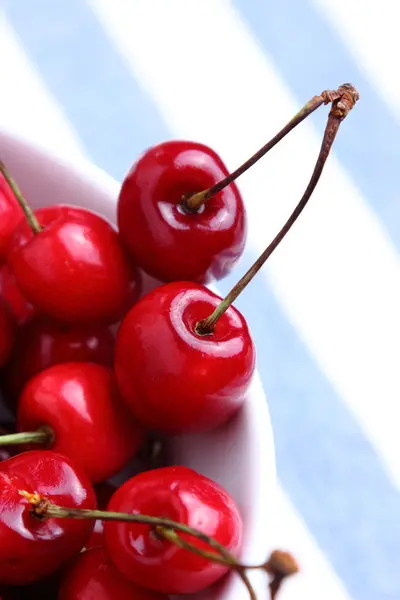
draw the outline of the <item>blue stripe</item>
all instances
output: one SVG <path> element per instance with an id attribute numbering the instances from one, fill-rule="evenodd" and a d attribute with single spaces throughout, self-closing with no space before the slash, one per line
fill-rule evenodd
<path id="1" fill-rule="evenodd" d="M 286 318 L 269 287 L 259 277 L 239 300 L 238 305 L 248 318 L 258 349 L 258 362 L 264 387 L 267 393 L 276 437 L 278 472 L 286 489 L 336 570 L 356 599 L 399 598 L 400 578 L 395 560 L 400 534 L 400 506 L 399 497 L 386 475 L 377 457 L 359 426 L 343 404 Z M 156 140 L 171 136 L 165 125 L 130 77 L 87 9 L 76 0 L 58 1 L 56 14 L 53 1 L 40 2 L 30 22 L 17 0 L 7 0 L 8 15 L 49 88 L 65 108 L 67 115 L 82 137 L 89 152 L 97 163 L 118 176 L 122 162 L 124 171 L 136 153 Z M 124 98 L 115 109 L 116 87 L 108 85 L 110 78 L 118 79 L 118 97 Z M 220 284 L 221 292 L 226 292 L 236 278 L 237 273 Z M 254 258 L 247 252 L 239 271 L 244 270 Z M 66 61 L 71 64 L 63 69 L 64 83 L 59 81 L 58 68 Z M 103 70 L 90 68 L 94 59 L 104 65 Z M 81 75 L 81 66 L 72 64 L 75 59 L 87 65 Z M 342 146 L 349 141 L 349 133 L 342 137 Z M 49 21 L 53 27 L 53 37 L 49 40 Z M 92 103 L 98 94 L 100 102 L 93 108 Z M 119 135 L 118 146 L 114 138 L 117 127 Z M 302 97 L 310 95 L 310 87 Z"/>
<path id="2" fill-rule="evenodd" d="M 139 86 L 118 54 L 110 50 L 110 41 L 90 9 L 83 0 L 37 0 L 31 8 L 25 0 L 2 0 L 8 19 L 18 34 L 29 57 L 38 68 L 51 95 L 61 103 L 66 117 L 76 128 L 83 143 L 95 162 L 119 180 L 123 177 L 139 153 L 148 146 L 160 141 L 160 134 L 164 128 L 158 113 L 155 109 L 151 99 Z"/>
<path id="3" fill-rule="evenodd" d="M 276 65 L 279 72 L 298 99 L 299 105 L 303 104 L 313 95 L 327 88 L 333 88 L 348 81 L 356 85 L 360 93 L 360 102 L 342 126 L 347 135 L 339 135 L 335 143 L 335 150 L 362 193 L 379 216 L 397 248 L 400 249 L 400 214 L 398 172 L 400 161 L 400 126 L 367 80 L 359 66 L 354 62 L 335 29 L 313 7 L 312 0 L 281 0 L 277 3 L 264 0 L 234 0 L 234 4 L 239 10 L 243 21 L 247 23 L 262 49 Z M 321 108 L 315 118 L 320 128 L 324 126 L 327 112 Z"/>

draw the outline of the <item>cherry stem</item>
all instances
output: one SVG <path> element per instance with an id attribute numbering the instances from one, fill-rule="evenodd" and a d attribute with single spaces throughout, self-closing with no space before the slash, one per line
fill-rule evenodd
<path id="1" fill-rule="evenodd" d="M 297 572 L 298 568 L 295 560 L 290 554 L 279 551 L 274 551 L 265 563 L 255 566 L 248 566 L 240 564 L 235 557 L 221 544 L 216 540 L 198 530 L 178 522 L 169 519 L 153 516 L 97 510 L 72 508 L 55 505 L 44 497 L 37 493 L 31 493 L 20 489 L 20 495 L 24 497 L 29 503 L 34 516 L 41 519 L 48 518 L 68 518 L 84 520 L 96 520 L 138 523 L 151 526 L 156 535 L 181 548 L 196 554 L 208 560 L 227 566 L 239 575 L 248 590 L 251 600 L 257 600 L 255 592 L 246 572 L 249 569 L 260 569 L 267 573 L 271 578 L 270 584 L 271 600 L 275 598 L 272 594 L 272 590 L 278 585 L 274 582 L 278 577 L 280 581 L 277 590 L 284 578 Z M 179 535 L 179 533 L 191 536 L 208 545 L 212 551 L 199 548 Z"/>
<path id="2" fill-rule="evenodd" d="M 340 91 L 325 90 L 320 95 L 312 97 L 293 118 L 266 144 L 244 163 L 229 175 L 216 184 L 207 189 L 187 197 L 183 198 L 182 204 L 184 209 L 188 212 L 196 212 L 202 204 L 229 185 L 255 164 L 291 131 L 304 120 L 323 104 L 327 104 L 340 98 Z"/>
<path id="3" fill-rule="evenodd" d="M 0 436 L 0 446 L 8 446 L 13 445 L 28 444 L 32 443 L 50 445 L 54 438 L 54 433 L 48 426 L 44 426 L 35 431 L 29 432 L 13 433 Z"/>
<path id="4" fill-rule="evenodd" d="M 14 180 L 11 176 L 6 167 L 2 161 L 0 161 L 0 171 L 4 177 L 11 189 L 18 203 L 23 211 L 27 221 L 33 233 L 37 234 L 41 232 L 42 228 L 33 211 L 28 203 L 23 196 L 18 186 Z"/>
<path id="5" fill-rule="evenodd" d="M 328 118 L 320 151 L 309 183 L 301 199 L 285 224 L 270 244 L 247 272 L 220 303 L 209 317 L 198 322 L 195 329 L 199 335 L 211 335 L 218 320 L 255 276 L 289 231 L 307 204 L 319 180 L 333 143 L 341 123 L 353 107 L 359 98 L 357 90 L 350 84 L 344 84 L 338 88 L 337 96 L 335 95 Z"/>

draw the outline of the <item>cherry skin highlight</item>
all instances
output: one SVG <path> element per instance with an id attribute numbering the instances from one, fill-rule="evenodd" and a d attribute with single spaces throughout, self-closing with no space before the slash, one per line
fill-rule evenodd
<path id="1" fill-rule="evenodd" d="M 206 431 L 215 428 L 228 420 L 243 404 L 255 367 L 255 349 L 244 317 L 232 306 L 218 321 L 213 334 L 205 336 L 196 334 L 196 323 L 209 315 L 220 302 L 220 298 L 200 284 L 185 282 L 175 282 L 157 288 L 144 297 L 132 308 L 123 321 L 117 334 L 115 360 L 115 372 L 120 392 L 137 420 L 148 428 L 171 434 Z"/>
<path id="2" fill-rule="evenodd" d="M 210 199 L 195 212 L 189 214 L 182 207 L 182 197 L 207 189 L 228 175 L 228 170 L 216 153 L 204 145 L 187 141 L 169 141 L 154 146 L 144 153 L 127 174 L 122 186 L 118 202 L 118 225 L 122 240 L 138 265 L 149 274 L 162 281 L 190 280 L 205 283 L 215 279 L 221 279 L 229 273 L 243 252 L 246 235 L 246 218 L 244 205 L 237 186 L 233 183 Z"/>
<path id="3" fill-rule="evenodd" d="M 134 456 L 142 440 L 142 432 L 133 420 L 118 393 L 111 370 L 92 363 L 65 363 L 50 367 L 37 375 L 28 382 L 20 398 L 17 417 L 17 427 L 19 431 L 34 431 L 45 425 L 52 430 L 54 440 L 50 446 L 53 450 L 69 457 L 86 473 L 93 482 L 102 481 L 115 474 Z"/>
<path id="4" fill-rule="evenodd" d="M 54 572 L 77 554 L 84 545 L 93 527 L 93 521 L 84 521 L 48 518 L 41 520 L 33 516 L 28 500 L 20 494 L 21 489 L 33 494 L 37 492 L 54 503 L 69 507 L 94 509 L 96 504 L 94 492 L 88 477 L 67 458 L 49 451 L 35 451 L 23 453 L 0 463 L 0 537 L 2 542 L 0 546 L 0 585 L 20 585 L 34 582 Z"/>
<path id="5" fill-rule="evenodd" d="M 112 496 L 116 492 L 116 487 L 107 482 L 103 482 L 96 485 L 95 488 L 98 509 L 105 510 Z M 94 525 L 93 530 L 89 539 L 85 545 L 86 550 L 93 548 L 102 547 L 104 544 L 104 540 L 103 536 L 104 532 L 104 521 L 97 519 Z"/>
<path id="6" fill-rule="evenodd" d="M 37 234 L 33 234 L 27 222 L 21 222 L 15 231 L 9 245 L 8 260 L 18 285 L 24 295 L 42 314 L 67 323 L 98 323 L 111 324 L 117 322 L 137 299 L 140 293 L 140 275 L 138 270 L 129 260 L 119 241 L 119 236 L 107 221 L 92 212 L 79 208 L 58 205 L 37 210 L 36 216 L 43 229 Z"/>
<path id="7" fill-rule="evenodd" d="M 139 474 L 126 482 L 116 491 L 108 506 L 108 510 L 144 514 L 172 519 L 201 531 L 224 545 L 236 557 L 240 549 L 242 534 L 242 521 L 236 504 L 227 492 L 216 483 L 186 467 L 167 467 Z M 149 526 L 130 523 L 105 522 L 105 545 L 110 557 L 124 575 L 139 585 L 167 594 L 195 593 L 216 582 L 228 571 L 228 567 L 208 560 L 157 537 Z M 186 534 L 179 534 L 186 540 L 203 550 L 211 550 L 206 544 Z"/>
<path id="8" fill-rule="evenodd" d="M 105 366 L 111 367 L 113 363 L 115 337 L 107 326 L 94 324 L 84 325 L 75 325 L 65 324 L 41 317 L 36 317 L 19 330 L 17 342 L 12 356 L 3 374 L 5 385 L 11 403 L 16 401 L 24 386 L 34 375 L 53 365 L 68 362 L 91 362 Z"/>
<path id="9" fill-rule="evenodd" d="M 123 577 L 115 567 L 104 549 L 100 547 L 88 550 L 81 554 L 66 572 L 60 586 L 58 600 L 168 600 L 167 596 L 141 588 Z"/>
<path id="10" fill-rule="evenodd" d="M 17 225 L 24 217 L 22 210 L 9 185 L 3 175 L 0 172 L 0 264 L 5 261 L 9 242 Z"/>
<path id="11" fill-rule="evenodd" d="M 35 309 L 33 307 L 27 300 L 19 289 L 14 276 L 7 264 L 0 265 L 0 296 L 4 298 L 8 304 L 13 314 L 18 326 L 21 326 L 31 319 L 35 313 Z"/>
<path id="12" fill-rule="evenodd" d="M 4 366 L 11 354 L 15 341 L 16 329 L 14 319 L 7 303 L 0 297 L 0 367 Z"/>

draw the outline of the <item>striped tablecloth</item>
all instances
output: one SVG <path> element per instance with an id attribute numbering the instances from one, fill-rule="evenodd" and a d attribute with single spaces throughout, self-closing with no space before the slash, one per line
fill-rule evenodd
<path id="1" fill-rule="evenodd" d="M 341 128 L 333 154 L 309 208 L 291 234 L 237 304 L 250 323 L 258 349 L 258 365 L 268 399 L 275 434 L 280 502 L 273 532 L 268 532 L 279 546 L 289 546 L 299 557 L 303 574 L 287 584 L 283 600 L 396 600 L 400 598 L 400 437 L 398 420 L 400 400 L 400 277 L 398 252 L 400 247 L 400 102 L 398 2 L 389 0 L 141 0 L 0 0 L 0 122 L 66 156 L 86 156 L 120 180 L 142 149 L 167 138 L 188 138 L 210 144 L 233 169 L 268 139 L 312 96 L 349 80 L 357 86 L 362 99 Z M 261 251 L 289 213 L 305 187 L 317 153 L 327 110 L 321 109 L 239 182 L 248 210 L 250 232 L 246 253 L 236 273 L 219 284 L 224 293 Z"/>

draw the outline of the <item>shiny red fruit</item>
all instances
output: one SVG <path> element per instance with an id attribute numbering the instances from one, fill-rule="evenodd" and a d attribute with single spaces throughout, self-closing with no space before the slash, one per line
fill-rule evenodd
<path id="1" fill-rule="evenodd" d="M 136 452 L 142 440 L 142 433 L 131 417 L 128 410 L 120 398 L 111 370 L 91 363 L 66 363 L 53 366 L 40 373 L 28 382 L 20 398 L 17 419 L 17 430 L 22 431 L 33 431 L 45 425 L 53 431 L 54 441 L 51 447 L 54 451 L 68 456 L 83 469 L 93 482 L 103 481 L 118 472 Z"/>
<path id="2" fill-rule="evenodd" d="M 228 420 L 242 406 L 255 366 L 255 349 L 244 317 L 233 307 L 229 308 L 218 321 L 212 335 L 203 336 L 196 333 L 195 328 L 197 322 L 211 314 L 221 299 L 199 283 L 175 282 L 157 288 L 141 299 L 131 310 L 122 322 L 116 339 L 115 372 L 120 392 L 136 418 L 148 428 L 172 434 L 204 431 L 212 429 Z"/>
<path id="3" fill-rule="evenodd" d="M 15 399 L 19 396 L 25 384 L 36 374 L 53 365 L 68 362 L 91 362 L 105 366 L 111 367 L 114 359 L 114 335 L 107 326 L 94 324 L 84 325 L 75 325 L 65 324 L 44 318 L 36 317 L 19 330 L 15 350 L 3 374 L 5 385 L 8 395 Z"/>
<path id="4" fill-rule="evenodd" d="M 24 490 L 30 493 L 36 492 L 57 504 L 69 507 L 94 509 L 95 505 L 95 497 L 93 489 L 86 475 L 73 465 L 69 459 L 49 451 L 25 452 L 0 463 L 0 585 L 19 585 L 34 582 L 54 572 L 78 553 L 89 536 L 93 525 L 91 521 L 52 518 L 40 520 L 32 515 L 30 505 L 20 492 Z"/>
<path id="5" fill-rule="evenodd" d="M 0 263 L 4 263 L 9 242 L 17 225 L 24 217 L 23 213 L 13 193 L 3 175 L 0 172 Z"/>
<path id="6" fill-rule="evenodd" d="M 35 314 L 35 310 L 23 295 L 16 282 L 13 274 L 7 264 L 0 265 L 0 296 L 4 298 L 8 304 L 12 312 L 18 326 L 25 324 Z"/>
<path id="7" fill-rule="evenodd" d="M 168 518 L 197 529 L 221 543 L 234 555 L 238 555 L 242 537 L 242 522 L 237 506 L 228 493 L 215 482 L 186 467 L 167 467 L 140 474 L 124 483 L 116 492 L 109 503 L 108 510 L 143 514 Z M 149 526 L 127 523 L 105 522 L 105 544 L 110 557 L 122 573 L 137 584 L 168 594 L 195 593 L 214 583 L 229 570 L 223 565 L 213 562 L 156 537 Z M 200 548 L 210 550 L 206 544 L 186 534 L 181 534 L 183 538 Z"/>
<path id="8" fill-rule="evenodd" d="M 26 222 L 22 222 L 16 229 L 9 246 L 8 259 L 18 285 L 25 296 L 43 314 L 67 323 L 113 323 L 118 321 L 138 298 L 140 291 L 140 273 L 129 261 L 125 252 L 120 244 L 117 232 L 102 217 L 83 209 L 67 206 L 54 206 L 38 210 L 35 215 L 44 229 L 35 236 Z"/>
<path id="9" fill-rule="evenodd" d="M 243 252 L 246 235 L 246 221 L 244 205 L 237 186 L 233 183 L 210 199 L 195 213 L 187 213 L 182 208 L 182 197 L 202 191 L 217 183 L 230 174 L 217 154 L 207 146 L 189 141 L 169 141 L 157 145 L 145 152 L 133 166 L 123 182 L 118 202 L 118 227 L 124 243 L 139 266 L 149 274 L 163 281 L 190 280 L 204 283 L 227 275 Z"/>
<path id="10" fill-rule="evenodd" d="M 59 590 L 58 600 L 169 600 L 166 596 L 139 587 L 122 576 L 110 560 L 103 548 L 94 548 L 81 554 L 66 572 Z"/>
<path id="11" fill-rule="evenodd" d="M 15 340 L 16 331 L 15 322 L 8 304 L 0 297 L 0 367 L 4 366 L 11 354 Z"/>

